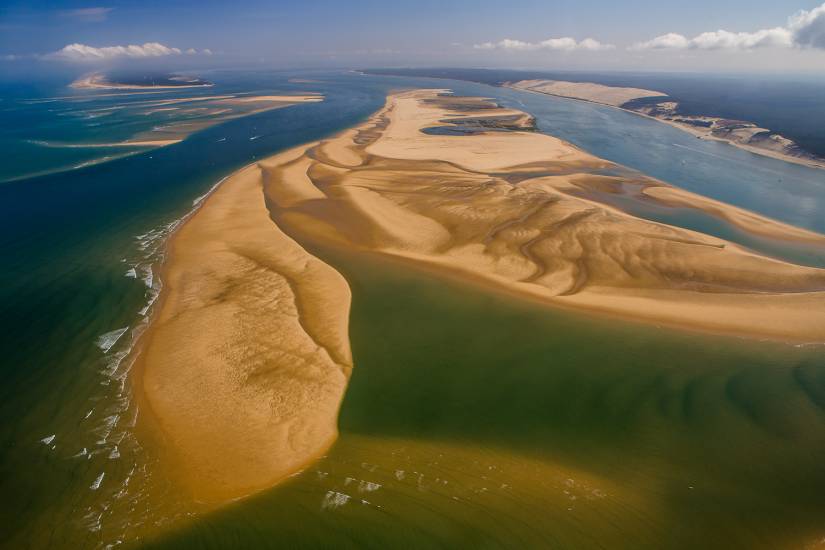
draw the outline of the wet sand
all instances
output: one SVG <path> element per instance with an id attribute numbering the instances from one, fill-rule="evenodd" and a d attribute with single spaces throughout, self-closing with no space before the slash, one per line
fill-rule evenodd
<path id="1" fill-rule="evenodd" d="M 198 501 L 221 502 L 244 496 L 279 482 L 325 452 L 337 436 L 337 414 L 352 365 L 348 334 L 350 291 L 343 277 L 297 243 L 310 242 L 390 256 L 469 282 L 555 306 L 694 329 L 795 341 L 822 341 L 825 336 L 825 271 L 767 258 L 712 236 L 641 219 L 586 197 L 588 192 L 611 186 L 598 172 L 613 165 L 552 136 L 503 127 L 522 114 L 480 99 L 447 97 L 444 90 L 421 90 L 390 95 L 384 108 L 363 124 L 327 140 L 293 149 L 241 170 L 226 181 L 171 240 L 162 303 L 144 342 L 139 368 L 144 396 L 176 475 Z M 695 208 L 779 239 L 825 242 L 825 237 L 692 195 L 650 179 L 645 195 L 664 205 L 688 201 Z M 425 134 L 422 129 L 456 125 L 482 116 L 491 130 L 458 136 Z"/>

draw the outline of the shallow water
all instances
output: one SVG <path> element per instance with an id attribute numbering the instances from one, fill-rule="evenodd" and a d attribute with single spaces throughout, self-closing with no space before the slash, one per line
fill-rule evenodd
<path id="1" fill-rule="evenodd" d="M 821 538 L 825 499 L 820 490 L 825 479 L 825 349 L 720 338 L 573 315 L 434 278 L 394 262 L 321 251 L 321 255 L 344 273 L 353 288 L 351 336 L 356 367 L 340 415 L 341 437 L 326 457 L 286 484 L 198 520 L 154 543 L 168 548 L 239 545 L 247 547 L 454 547 L 475 544 L 485 547 L 623 547 L 646 548 L 772 548 Z"/>
<path id="2" fill-rule="evenodd" d="M 818 347 L 794 348 L 600 322 L 503 300 L 380 263 L 372 273 L 366 260 L 334 259 L 350 280 L 355 294 L 352 331 L 357 368 L 341 414 L 342 437 L 327 459 L 293 482 L 198 521 L 168 540 L 177 544 L 247 542 L 258 547 L 279 539 L 299 546 L 320 542 L 365 546 L 389 542 L 474 541 L 491 545 L 509 540 L 584 545 L 635 539 L 656 547 L 671 528 L 689 542 L 689 526 L 674 519 L 685 513 L 697 525 L 696 533 L 752 546 L 814 533 L 812 518 L 821 513 L 823 360 Z M 0 545 L 104 547 L 132 533 L 163 529 L 172 503 L 133 427 L 139 414 L 132 395 L 127 355 L 163 282 L 156 276 L 165 238 L 198 199 L 227 174 L 257 159 L 351 126 L 382 106 L 386 92 L 403 87 L 453 87 L 458 94 L 495 96 L 536 116 L 542 130 L 571 141 L 594 153 L 685 187 L 813 229 L 821 229 L 825 204 L 824 174 L 690 138 L 667 126 L 612 109 L 468 83 L 363 76 L 349 73 L 247 73 L 209 74 L 226 91 L 289 92 L 310 90 L 325 93 L 326 101 L 254 115 L 205 130 L 176 145 L 93 166 L 0 185 L 0 341 L 4 354 L 0 369 Z M 494 484 L 481 481 L 492 466 L 504 470 L 493 480 L 514 490 L 489 496 L 477 507 L 452 504 Z M 17 173 L 39 171 L 30 158 L 1 147 L 2 165 Z M 669 221 L 714 233 L 731 230 L 684 214 Z M 570 496 L 593 503 L 568 518 Z M 432 489 L 437 477 L 443 488 L 420 496 L 417 479 Z M 352 506 L 356 495 L 383 508 Z M 316 80 L 313 84 L 288 82 L 294 75 Z M 36 98 L 58 96 L 54 89 L 43 89 Z M 676 147 L 683 139 L 700 153 Z M 777 185 L 777 171 L 788 186 Z"/>

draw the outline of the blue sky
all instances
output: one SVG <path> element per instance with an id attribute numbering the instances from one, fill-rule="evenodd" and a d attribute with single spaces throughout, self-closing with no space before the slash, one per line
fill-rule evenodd
<path id="1" fill-rule="evenodd" d="M 456 66 L 566 69 L 776 71 L 825 72 L 825 5 L 822 0 L 632 0 L 619 2 L 600 0 L 492 0 L 340 1 L 182 1 L 40 2 L 5 0 L 0 9 L 0 63 L 4 65 L 73 66 L 151 64 L 185 67 L 219 67 L 250 65 L 278 67 L 359 66 Z"/>

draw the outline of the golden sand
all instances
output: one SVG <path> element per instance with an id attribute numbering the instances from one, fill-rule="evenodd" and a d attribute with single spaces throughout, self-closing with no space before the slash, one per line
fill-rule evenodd
<path id="1" fill-rule="evenodd" d="M 592 198 L 599 192 L 614 191 L 617 179 L 592 173 L 612 165 L 554 137 L 517 129 L 527 125 L 522 114 L 477 98 L 444 97 L 443 90 L 421 90 L 390 95 L 384 108 L 361 125 L 332 138 L 293 149 L 246 168 L 229 178 L 171 240 L 162 302 L 145 340 L 138 370 L 148 408 L 179 478 L 198 500 L 219 502 L 246 495 L 284 479 L 324 452 L 335 439 L 337 414 L 352 364 L 348 337 L 349 287 L 339 273 L 303 249 L 294 239 L 388 255 L 492 288 L 559 306 L 697 329 L 800 341 L 822 341 L 825 336 L 825 272 L 761 256 L 718 238 L 637 218 Z M 645 179 L 642 193 L 663 206 L 689 206 L 766 236 L 825 244 L 825 237 Z M 479 122 L 487 125 L 466 135 L 430 135 L 421 129 Z"/>
<path id="2" fill-rule="evenodd" d="M 324 452 L 337 436 L 337 413 L 352 363 L 347 330 L 350 295 L 346 282 L 337 272 L 305 251 L 272 223 L 263 199 L 259 167 L 253 165 L 231 176 L 173 238 L 164 280 L 164 298 L 141 353 L 143 390 L 151 415 L 168 447 L 175 472 L 198 501 L 222 501 L 242 496 L 277 482 Z M 286 162 L 295 156 L 287 152 L 272 160 Z"/>

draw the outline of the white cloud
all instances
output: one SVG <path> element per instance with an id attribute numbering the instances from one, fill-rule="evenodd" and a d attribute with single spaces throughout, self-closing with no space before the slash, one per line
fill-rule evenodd
<path id="1" fill-rule="evenodd" d="M 631 50 L 662 49 L 687 49 L 689 45 L 689 40 L 683 35 L 675 33 L 668 33 L 645 42 L 637 43 L 630 47 Z"/>
<path id="2" fill-rule="evenodd" d="M 587 38 L 578 43 L 578 49 L 591 51 L 595 51 L 610 50 L 615 49 L 615 46 L 611 44 L 604 44 L 594 39 L 590 38 Z"/>
<path id="3" fill-rule="evenodd" d="M 821 6 L 809 11 L 803 10 L 789 18 L 789 28 L 793 34 L 793 40 L 795 45 L 802 47 L 810 47 L 814 48 L 825 49 L 825 2 Z"/>
<path id="4" fill-rule="evenodd" d="M 92 7 L 88 8 L 84 8 L 65 10 L 61 10 L 59 13 L 61 16 L 85 22 L 101 22 L 106 20 L 109 13 L 114 9 L 110 7 Z"/>
<path id="5" fill-rule="evenodd" d="M 759 30 L 752 32 L 733 32 L 722 30 L 702 33 L 690 39 L 678 33 L 670 33 L 659 36 L 647 41 L 637 43 L 631 46 L 629 50 L 688 50 L 748 50 L 766 47 L 771 48 L 787 48 L 796 47 L 825 49 L 825 3 L 811 11 L 803 10 L 790 17 L 786 26 Z"/>
<path id="6" fill-rule="evenodd" d="M 677 49 L 718 50 L 722 49 L 735 50 L 745 50 L 763 47 L 790 47 L 792 43 L 791 32 L 784 28 L 778 27 L 773 29 L 766 29 L 751 33 L 742 32 L 736 33 L 723 30 L 702 33 L 691 39 L 676 33 L 665 34 L 648 41 L 635 44 L 629 49 L 634 50 L 667 49 Z"/>
<path id="7" fill-rule="evenodd" d="M 95 47 L 78 43 L 70 44 L 55 52 L 42 56 L 47 59 L 84 62 L 103 61 L 122 58 L 151 58 L 175 55 L 180 55 L 184 53 L 180 48 L 171 47 L 155 42 L 150 42 L 142 45 Z M 197 54 L 212 55 L 211 50 L 205 49 L 200 51 L 190 48 L 185 53 L 191 55 Z"/>
<path id="8" fill-rule="evenodd" d="M 472 46 L 476 49 L 481 50 L 535 51 L 540 50 L 571 51 L 597 51 L 610 50 L 616 47 L 609 44 L 604 44 L 592 38 L 588 38 L 578 41 L 570 37 L 563 37 L 561 38 L 552 38 L 539 42 L 534 43 L 511 39 L 504 39 L 498 42 L 487 42 Z"/>

